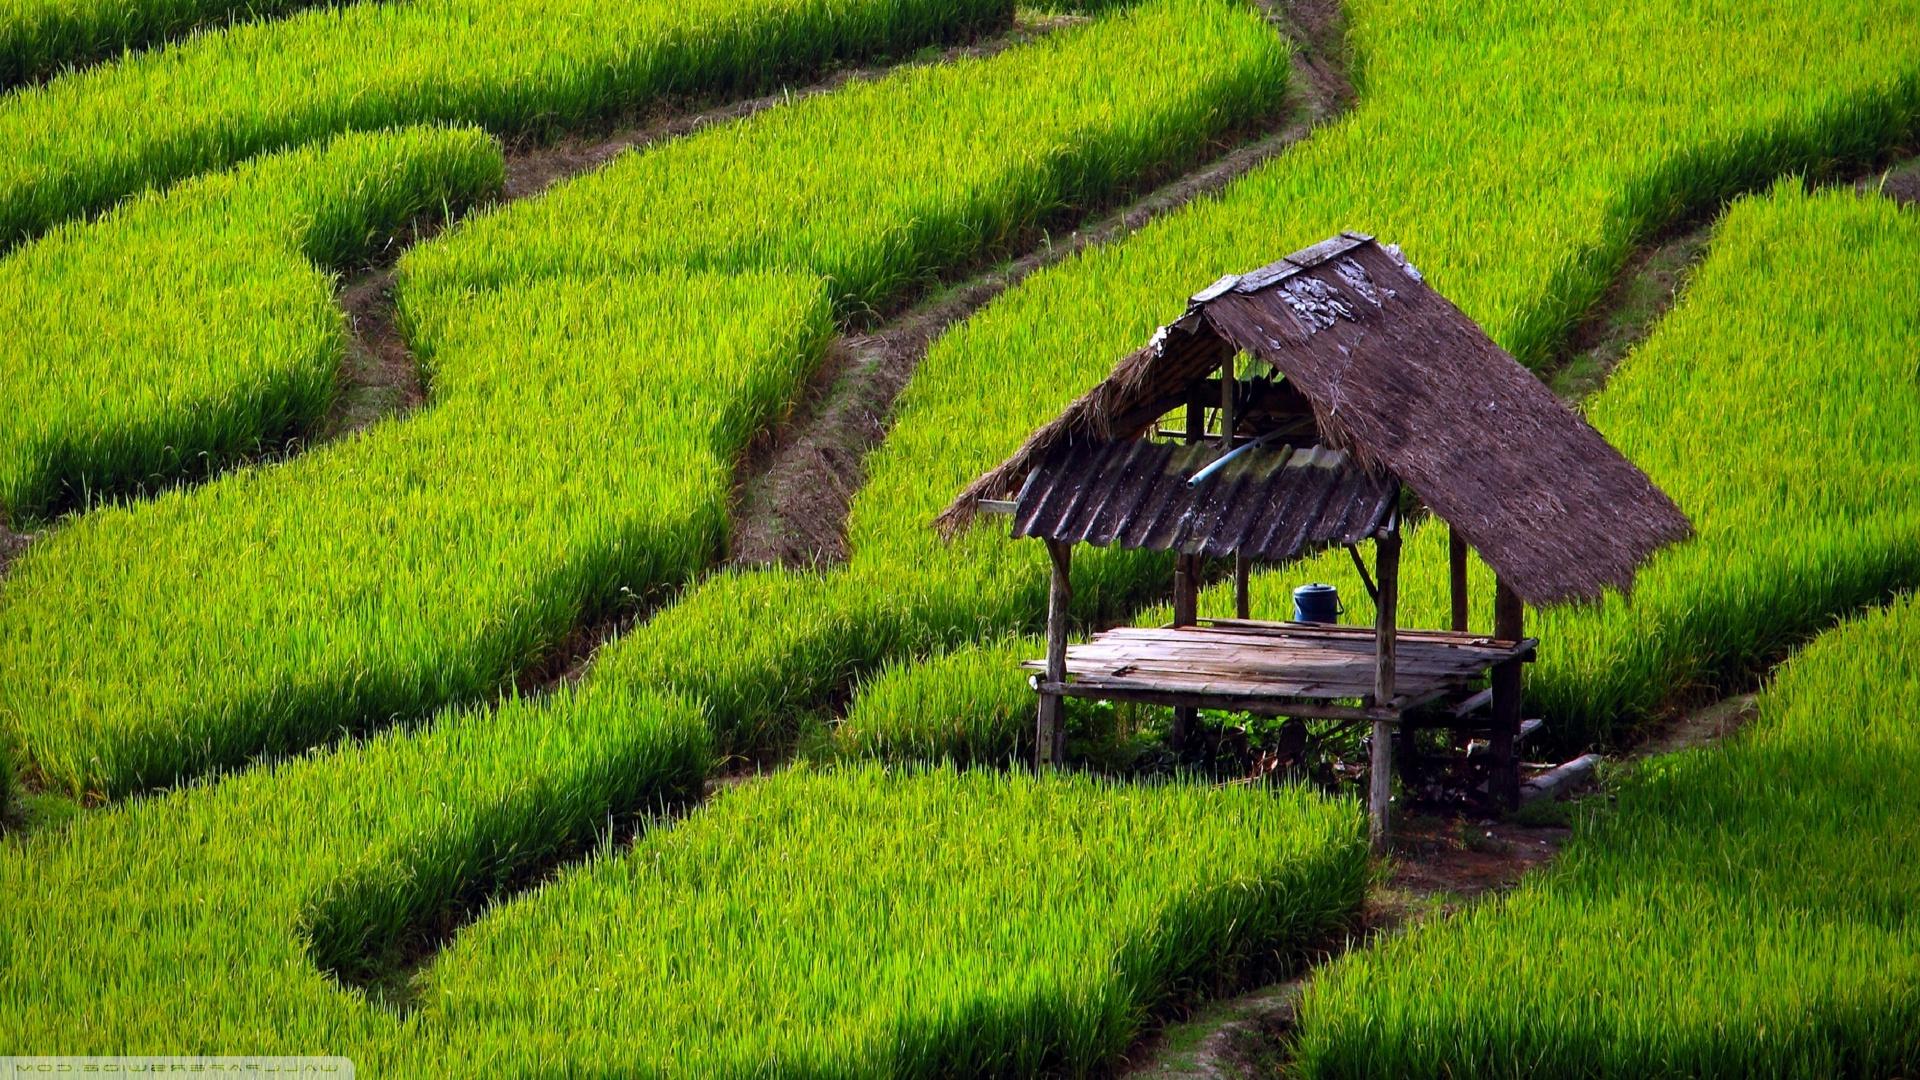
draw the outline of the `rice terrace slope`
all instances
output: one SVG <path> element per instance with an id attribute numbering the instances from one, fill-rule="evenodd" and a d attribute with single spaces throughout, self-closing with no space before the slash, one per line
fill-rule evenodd
<path id="1" fill-rule="evenodd" d="M 1920 208 L 1901 200 L 1920 141 L 1920 0 L 1349 0 L 1095 0 L 1028 10 L 1005 0 L 360 0 L 0 1 L 0 742 L 0 1054 L 346 1055 L 362 1076 L 1109 1076 L 1151 1057 L 1157 1032 L 1205 1001 L 1283 982 L 1304 987 L 1250 1058 L 1207 1057 L 1212 1074 L 1335 1076 L 1908 1076 L 1920 1071 L 1914 993 L 1915 589 L 1920 586 Z M 1046 556 L 990 520 L 943 539 L 938 511 L 1215 279 L 1349 228 L 1389 240 L 1505 350 L 1550 379 L 1663 240 L 1696 235 L 1677 300 L 1563 386 L 1595 428 L 1681 505 L 1698 535 L 1650 562 L 1630 595 L 1527 616 L 1541 649 L 1526 686 L 1549 751 L 1619 753 L 1702 699 L 1759 692 L 1746 729 L 1712 745 L 1603 770 L 1600 795 L 1486 827 L 1571 821 L 1566 846 L 1385 932 L 1374 918 L 1395 869 L 1369 852 L 1360 734 L 1316 727 L 1316 767 L 1255 767 L 1290 735 L 1262 718 L 1205 712 L 1205 751 L 1172 744 L 1167 709 L 1074 707 L 1069 768 L 1029 771 L 1035 699 L 1022 671 L 1047 604 Z M 1165 557 L 1085 549 L 1071 569 L 1075 632 L 1166 621 Z M 1252 575 L 1254 611 L 1277 618 L 1301 581 L 1339 584 L 1350 624 L 1373 617 L 1365 585 L 1337 550 Z M 1408 521 L 1402 620 L 1446 625 L 1447 536 Z M 372 400 L 352 317 L 371 315 L 399 409 Z M 1470 840 L 1480 821 L 1405 786 L 1396 811 Z M 1203 614 L 1233 609 L 1230 582 L 1201 592 Z M 1387 856 L 1418 877 L 1419 846 Z"/>

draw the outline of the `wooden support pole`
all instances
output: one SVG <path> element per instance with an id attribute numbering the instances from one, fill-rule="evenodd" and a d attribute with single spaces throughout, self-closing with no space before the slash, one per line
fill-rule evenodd
<path id="1" fill-rule="evenodd" d="M 1065 681 L 1069 613 L 1071 597 L 1070 571 L 1071 545 L 1067 542 L 1049 539 L 1045 541 L 1052 565 L 1047 624 L 1046 681 L 1057 685 Z M 1063 700 L 1061 695 L 1044 691 L 1040 693 L 1036 734 L 1036 768 L 1058 764 L 1064 755 L 1064 731 Z"/>
<path id="2" fill-rule="evenodd" d="M 1401 541 L 1397 521 L 1392 521 L 1376 542 L 1376 572 L 1378 592 L 1376 607 L 1376 663 L 1373 705 L 1378 708 L 1391 707 L 1396 695 L 1397 594 Z M 1376 719 L 1372 726 L 1371 765 L 1369 796 L 1369 830 L 1373 851 L 1383 855 L 1388 849 L 1393 759 L 1394 722 Z"/>
<path id="3" fill-rule="evenodd" d="M 1468 546 L 1463 536 L 1450 525 L 1449 530 L 1449 563 L 1450 571 L 1451 629 L 1463 633 L 1468 629 L 1469 607 L 1467 564 Z"/>
<path id="4" fill-rule="evenodd" d="M 1198 582 L 1201 570 L 1200 556 L 1175 553 L 1175 578 L 1173 602 L 1173 625 L 1178 626 L 1190 626 L 1198 622 L 1197 609 Z M 1170 734 L 1171 749 L 1183 753 L 1191 744 L 1197 719 L 1197 711 L 1189 707 L 1175 707 L 1173 715 L 1173 725 Z"/>
<path id="5" fill-rule="evenodd" d="M 1509 661 L 1495 666 L 1491 673 L 1491 771 L 1489 781 L 1489 794 L 1497 806 L 1509 809 L 1517 805 L 1519 794 L 1518 756 L 1516 748 L 1521 722 L 1524 665 L 1518 661 Z M 1504 580 L 1497 580 L 1494 601 L 1494 636 L 1500 640 L 1517 641 L 1524 635 L 1524 605 Z"/>
<path id="6" fill-rule="evenodd" d="M 1234 565 L 1235 610 L 1237 618 L 1244 620 L 1250 619 L 1250 561 L 1245 555 L 1236 552 Z"/>
<path id="7" fill-rule="evenodd" d="M 1174 626 L 1189 626 L 1198 622 L 1197 600 L 1201 563 L 1199 556 L 1176 552 L 1172 621 Z"/>
<path id="8" fill-rule="evenodd" d="M 1221 369 L 1220 422 L 1220 448 L 1223 453 L 1232 449 L 1234 445 L 1234 431 L 1236 424 L 1235 405 L 1236 383 L 1236 361 L 1232 355 L 1225 360 Z"/>

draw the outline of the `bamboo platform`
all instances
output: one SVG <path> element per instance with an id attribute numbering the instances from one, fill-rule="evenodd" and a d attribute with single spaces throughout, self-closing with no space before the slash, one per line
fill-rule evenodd
<path id="1" fill-rule="evenodd" d="M 1503 663 L 1532 660 L 1537 642 L 1530 638 L 1512 642 L 1463 632 L 1401 629 L 1396 636 L 1396 696 L 1389 702 L 1374 702 L 1377 644 L 1371 627 L 1223 619 L 1182 626 L 1114 628 L 1066 649 L 1066 679 L 1059 682 L 1035 681 L 1039 692 L 1074 697 L 1317 718 L 1397 721 L 1403 712 L 1443 698 L 1473 696 L 1473 682 Z M 1045 661 L 1035 659 L 1023 667 L 1045 672 Z"/>

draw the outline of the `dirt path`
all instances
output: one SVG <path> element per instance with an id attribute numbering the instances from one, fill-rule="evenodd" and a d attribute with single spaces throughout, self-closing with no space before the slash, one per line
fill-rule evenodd
<path id="1" fill-rule="evenodd" d="M 1677 302 L 1692 271 L 1704 257 L 1713 226 L 1711 220 L 1687 222 L 1636 248 L 1593 310 L 1569 334 L 1567 343 L 1542 371 L 1543 380 L 1563 399 L 1574 404 L 1599 391 L 1613 371 L 1652 331 Z"/>
<path id="2" fill-rule="evenodd" d="M 13 560 L 24 551 L 33 538 L 33 534 L 12 532 L 4 523 L 0 521 L 0 579 L 4 577 Z"/>
<path id="3" fill-rule="evenodd" d="M 1274 1074 L 1285 1065 L 1300 993 L 1315 970 L 1352 949 L 1362 949 L 1431 918 L 1447 916 L 1478 900 L 1508 892 L 1530 873 L 1549 864 L 1571 837 L 1572 808 L 1567 803 L 1540 803 L 1506 819 L 1418 817 L 1397 824 L 1385 880 L 1371 891 L 1360 915 L 1360 930 L 1351 938 L 1325 950 L 1299 976 L 1204 1005 L 1189 1018 L 1169 1025 L 1135 1049 L 1125 1075 L 1152 1080 L 1216 1080 Z M 1740 694 L 1672 718 L 1624 757 L 1635 760 L 1711 745 L 1735 732 L 1755 715 L 1756 694 Z"/>
<path id="4" fill-rule="evenodd" d="M 787 87 L 749 99 L 697 106 L 682 103 L 660 107 L 637 119 L 598 134 L 575 135 L 544 143 L 515 142 L 507 144 L 505 180 L 495 206 L 538 195 L 557 183 L 601 167 L 622 153 L 693 133 L 712 125 L 743 119 L 776 106 L 824 94 L 857 81 L 875 80 L 902 68 L 991 55 L 1085 19 L 1074 15 L 1023 18 L 992 39 L 946 48 L 926 58 L 842 69 L 803 87 Z M 403 231 L 372 265 L 345 276 L 335 297 L 350 321 L 348 347 L 335 406 L 304 444 L 296 443 L 277 456 L 285 456 L 356 432 L 383 418 L 403 414 L 426 403 L 428 389 L 406 343 L 397 330 L 392 294 L 394 265 L 406 250 L 437 235 L 443 222 L 421 222 Z"/>
<path id="5" fill-rule="evenodd" d="M 1349 105 L 1355 94 L 1338 59 L 1345 53 L 1338 4 L 1308 0 L 1289 18 L 1275 2 L 1261 3 L 1274 25 L 1295 39 L 1294 84 L 1299 101 L 1284 125 L 1236 146 L 1121 209 L 1043 245 L 987 273 L 950 287 L 870 332 L 843 335 L 830 346 L 827 357 L 786 419 L 756 442 L 736 468 L 729 560 L 735 566 L 781 565 L 808 569 L 843 563 L 848 555 L 844 528 L 852 499 L 865 482 L 864 458 L 886 435 L 892 406 L 935 340 L 1029 275 L 1087 249 L 1117 241 L 1152 220 L 1220 189 L 1285 150 Z"/>
<path id="6" fill-rule="evenodd" d="M 1920 159 L 1909 159 L 1888 169 L 1874 174 L 1859 181 L 1856 188 L 1864 193 L 1877 193 L 1893 200 L 1904 206 L 1911 206 L 1920 202 Z"/>

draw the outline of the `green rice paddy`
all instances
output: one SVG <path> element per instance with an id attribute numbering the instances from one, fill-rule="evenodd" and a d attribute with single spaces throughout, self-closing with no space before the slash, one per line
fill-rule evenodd
<path id="1" fill-rule="evenodd" d="M 1304 1076 L 1898 1076 L 1920 1067 L 1912 878 L 1920 507 L 1920 213 L 1807 183 L 1885 158 L 1920 136 L 1920 4 L 1868 2 L 1354 0 L 1345 7 L 1358 104 L 1225 190 L 1031 277 L 933 343 L 866 466 L 839 569 L 718 571 L 740 456 L 803 395 L 830 342 L 1083 219 L 1286 114 L 1289 48 L 1278 26 L 1233 0 L 1142 0 L 984 56 L 911 66 L 632 151 L 536 197 L 462 217 L 528 144 L 1007 26 L 1005 0 L 753 0 L 752 4 L 430 0 L 293 8 L 162 0 L 107 7 L 0 0 L 0 85 L 146 43 L 157 46 L 0 96 L 0 391 L 0 514 L 43 531 L 0 579 L 0 845 L 0 1053 L 344 1053 L 367 1075 L 948 1076 L 1106 1073 L 1187 1004 L 1290 969 L 1355 928 L 1372 875 L 1359 808 L 1301 788 L 1005 770 L 1027 750 L 1045 557 L 992 521 L 944 544 L 933 515 L 1213 279 L 1350 227 L 1390 240 L 1524 363 L 1546 365 L 1639 246 L 1674 225 L 1725 213 L 1681 301 L 1583 408 L 1690 513 L 1698 538 L 1653 560 L 1630 597 L 1541 614 L 1529 703 L 1565 746 L 1626 742 L 1665 708 L 1770 680 L 1750 730 L 1727 745 L 1637 764 L 1587 808 L 1562 860 L 1509 895 L 1352 950 L 1311 982 L 1290 1051 Z M 461 219 L 399 260 L 393 306 L 430 393 L 425 407 L 318 446 L 301 445 L 335 398 L 346 336 L 334 288 L 417 217 Z M 1156 619 L 1165 560 L 1084 550 L 1074 565 L 1079 620 Z M 1403 614 L 1441 620 L 1443 536 L 1410 537 Z M 1342 559 L 1257 576 L 1255 613 L 1278 614 L 1298 580 L 1334 580 L 1368 617 Z M 1095 766 L 1116 751 L 1113 713 L 1074 713 L 1075 758 Z M 635 624 L 586 658 L 583 627 Z M 71 815 L 7 813 L 75 796 Z"/>

